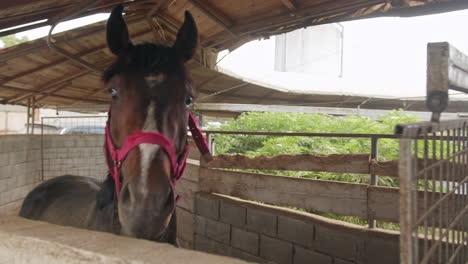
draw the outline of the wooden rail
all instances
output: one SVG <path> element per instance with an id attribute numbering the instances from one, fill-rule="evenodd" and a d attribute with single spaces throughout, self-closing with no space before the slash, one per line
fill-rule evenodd
<path id="1" fill-rule="evenodd" d="M 330 154 L 326 155 L 318 154 L 292 154 L 272 156 L 263 156 L 251 157 L 241 154 L 215 156 L 214 160 L 208 164 L 204 163 L 203 166 L 211 168 L 242 169 L 271 170 L 300 171 L 332 172 L 341 173 L 368 174 L 382 176 L 399 177 L 398 172 L 398 160 L 380 161 L 371 158 L 370 154 Z M 434 159 L 427 160 L 427 164 L 424 164 L 424 160 L 420 159 L 418 171 L 421 171 L 423 168 L 442 161 Z M 426 177 L 430 180 L 434 175 L 437 179 L 439 171 L 428 170 Z M 463 165 L 459 165 L 452 163 L 444 162 L 454 169 L 462 169 Z M 418 178 L 424 178 L 424 174 L 420 174 Z M 460 173 L 459 177 L 463 177 Z"/>
<path id="2" fill-rule="evenodd" d="M 229 195 L 249 200 L 253 200 L 281 206 L 302 208 L 309 211 L 359 217 L 365 219 L 369 217 L 378 221 L 399 222 L 399 189 L 395 188 L 331 181 L 251 173 L 205 168 L 201 167 L 199 177 L 200 191 Z M 450 214 L 449 203 L 442 205 L 443 215 Z M 452 201 L 458 201 L 458 195 L 454 195 Z M 423 191 L 419 198 L 423 202 Z M 429 200 L 428 207 L 433 203 Z"/>

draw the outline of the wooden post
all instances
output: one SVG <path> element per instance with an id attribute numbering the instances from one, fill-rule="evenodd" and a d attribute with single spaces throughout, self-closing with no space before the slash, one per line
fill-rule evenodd
<path id="1" fill-rule="evenodd" d="M 376 137 L 372 137 L 371 140 L 371 149 L 370 162 L 372 162 L 372 160 L 377 159 L 378 153 L 378 138 Z M 371 228 L 375 228 L 376 226 L 376 221 L 374 217 L 375 213 L 374 212 L 373 213 L 369 207 L 368 210 L 368 227 Z M 370 185 L 375 186 L 379 185 L 378 184 L 378 176 L 371 171 L 370 178 Z"/>
<path id="2" fill-rule="evenodd" d="M 34 132 L 35 122 L 34 124 L 36 111 L 35 104 L 36 102 L 35 97 L 32 97 L 31 102 L 32 102 L 31 109 L 31 134 L 35 135 L 34 134 Z"/>
<path id="3" fill-rule="evenodd" d="M 27 111 L 27 117 L 26 130 L 26 134 L 30 134 L 30 114 L 31 102 L 31 98 L 28 98 Z"/>

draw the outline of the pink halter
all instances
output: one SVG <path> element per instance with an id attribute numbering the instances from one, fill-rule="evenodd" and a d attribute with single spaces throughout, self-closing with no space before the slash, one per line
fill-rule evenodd
<path id="1" fill-rule="evenodd" d="M 114 181 L 117 199 L 119 196 L 121 187 L 120 174 L 120 167 L 127 155 L 132 149 L 141 144 L 153 144 L 161 146 L 169 157 L 171 161 L 172 171 L 174 176 L 173 185 L 175 186 L 178 180 L 182 177 L 186 164 L 187 159 L 189 152 L 189 144 L 185 144 L 185 149 L 182 155 L 182 158 L 179 162 L 174 151 L 174 142 L 160 133 L 138 131 L 126 138 L 123 146 L 121 149 L 117 149 L 113 143 L 110 134 L 110 110 L 109 110 L 107 123 L 105 129 L 105 148 L 109 153 L 106 157 L 106 161 L 109 173 L 112 177 Z M 196 119 L 189 111 L 189 116 L 188 125 L 194 140 L 203 158 L 207 161 L 211 161 L 212 157 L 209 150 L 207 142 L 197 124 Z"/>

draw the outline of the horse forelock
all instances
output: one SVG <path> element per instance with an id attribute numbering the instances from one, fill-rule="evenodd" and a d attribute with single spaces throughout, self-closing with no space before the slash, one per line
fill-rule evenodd
<path id="1" fill-rule="evenodd" d="M 164 73 L 173 72 L 177 70 L 177 61 L 178 61 L 173 48 L 153 43 L 144 43 L 130 46 L 126 52 L 120 55 L 114 63 L 107 68 L 103 74 L 102 79 L 106 84 L 113 76 L 126 72 L 137 72 L 145 74 Z"/>

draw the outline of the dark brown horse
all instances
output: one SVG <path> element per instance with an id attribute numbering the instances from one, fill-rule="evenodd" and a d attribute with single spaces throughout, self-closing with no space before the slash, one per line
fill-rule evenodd
<path id="1" fill-rule="evenodd" d="M 49 180 L 39 185 L 26 196 L 19 215 L 27 218 L 41 220 L 57 224 L 110 232 L 140 238 L 176 244 L 176 233 L 175 196 L 173 182 L 175 175 L 173 166 L 175 158 L 179 163 L 186 153 L 188 113 L 187 108 L 192 102 L 192 90 L 191 79 L 184 63 L 194 56 L 197 43 L 197 29 L 191 14 L 186 12 L 184 22 L 177 35 L 175 44 L 171 47 L 148 43 L 135 45 L 130 42 L 127 26 L 122 16 L 123 6 L 118 6 L 112 12 L 107 24 L 107 43 L 109 48 L 117 58 L 104 74 L 103 79 L 109 90 L 112 100 L 108 125 L 109 139 L 116 149 L 122 148 L 129 137 L 136 133 L 157 134 L 171 142 L 171 150 L 159 144 L 140 143 L 130 150 L 124 159 L 114 164 L 118 170 L 117 179 L 122 188 L 115 188 L 117 184 L 111 176 L 101 183 L 94 179 L 85 177 L 66 175 Z M 105 154 L 111 163 L 113 159 L 108 147 Z M 167 153 L 172 151 L 172 156 Z"/>

